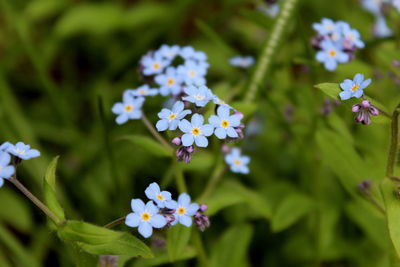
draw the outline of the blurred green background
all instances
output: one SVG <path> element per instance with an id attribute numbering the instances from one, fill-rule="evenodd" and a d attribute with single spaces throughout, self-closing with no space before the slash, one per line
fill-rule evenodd
<path id="1" fill-rule="evenodd" d="M 321 114 L 325 96 L 313 85 L 324 82 L 339 82 L 359 72 L 373 79 L 373 84 L 365 91 L 391 110 L 400 102 L 399 87 L 393 79 L 400 75 L 400 69 L 391 65 L 392 59 L 400 60 L 398 36 L 379 40 L 372 35 L 373 16 L 361 8 L 358 0 L 300 0 L 282 41 L 274 56 L 273 63 L 254 102 L 249 105 L 242 102 L 251 72 L 238 70 L 228 64 L 228 59 L 238 54 L 257 56 L 268 38 L 275 20 L 255 8 L 264 1 L 224 0 L 129 1 L 39 0 L 0 0 L 0 140 L 14 142 L 23 141 L 42 151 L 42 157 L 24 163 L 18 170 L 19 179 L 38 196 L 42 196 L 41 184 L 46 167 L 54 156 L 60 155 L 58 174 L 58 194 L 69 218 L 103 225 L 130 212 L 130 198 L 144 198 L 144 189 L 153 180 L 177 195 L 172 164 L 174 159 L 160 157 L 121 136 L 150 135 L 140 121 L 132 121 L 121 126 L 115 124 L 111 106 L 120 99 L 124 89 L 137 87 L 142 84 L 136 69 L 141 56 L 163 44 L 189 45 L 208 54 L 210 66 L 206 83 L 217 95 L 224 97 L 234 90 L 238 92 L 232 106 L 243 107 L 248 128 L 260 129 L 239 144 L 252 159 L 248 176 L 226 173 L 207 202 L 212 226 L 201 235 L 210 266 L 353 266 L 372 267 L 397 266 L 387 231 L 384 216 L 357 191 L 357 184 L 366 178 L 373 181 L 372 191 L 377 199 L 382 201 L 377 185 L 384 176 L 389 138 L 389 124 L 384 122 L 364 126 L 355 124 L 348 104 L 337 106 L 327 117 Z M 0 266 L 75 266 L 76 252 L 48 229 L 44 215 L 7 182 L 0 190 Z M 315 53 L 309 44 L 314 32 L 310 25 L 324 17 L 346 21 L 360 32 L 367 47 L 357 52 L 355 60 L 330 73 L 314 60 Z M 220 149 L 216 138 L 210 148 L 196 152 L 192 164 L 182 164 L 190 193 L 195 199 L 202 193 L 220 155 Z M 174 263 L 169 261 L 164 248 L 155 248 L 156 259 L 126 259 L 126 266 L 196 266 L 199 257 L 193 246 L 194 239 L 186 253 Z M 143 110 L 154 124 L 164 99 L 158 97 L 147 100 Z M 388 16 L 388 24 L 396 32 L 400 30 L 399 15 L 392 11 Z M 137 235 L 136 231 L 121 225 L 116 228 Z"/>

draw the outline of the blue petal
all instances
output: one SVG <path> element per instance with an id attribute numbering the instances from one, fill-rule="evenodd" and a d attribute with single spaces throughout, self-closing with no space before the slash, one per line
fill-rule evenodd
<path id="1" fill-rule="evenodd" d="M 15 170 L 14 166 L 7 166 L 3 168 L 0 172 L 0 177 L 5 178 L 10 178 L 15 172 Z"/>
<path id="2" fill-rule="evenodd" d="M 172 200 L 171 199 L 171 193 L 167 191 L 163 191 L 160 193 L 161 195 L 164 199 L 164 201 Z"/>
<path id="3" fill-rule="evenodd" d="M 230 112 L 229 108 L 228 108 L 224 106 L 220 106 L 217 110 L 217 114 L 221 119 L 225 119 L 229 117 L 230 113 Z"/>
<path id="4" fill-rule="evenodd" d="M 164 108 L 158 113 L 158 117 L 161 119 L 166 119 L 171 115 L 171 111 L 168 109 Z"/>
<path id="5" fill-rule="evenodd" d="M 191 217 L 184 215 L 182 216 L 180 216 L 179 219 L 179 223 L 187 227 L 190 227 L 192 225 L 192 221 Z"/>
<path id="6" fill-rule="evenodd" d="M 140 216 L 138 214 L 134 213 L 131 213 L 127 215 L 125 220 L 125 224 L 131 227 L 138 227 L 140 223 Z"/>
<path id="7" fill-rule="evenodd" d="M 164 119 L 161 120 L 160 120 L 156 123 L 156 127 L 159 132 L 162 131 L 166 131 L 164 130 L 168 129 L 169 125 L 168 120 Z"/>
<path id="8" fill-rule="evenodd" d="M 175 113 L 179 113 L 183 111 L 184 107 L 184 103 L 182 101 L 178 101 L 173 105 L 172 112 Z"/>
<path id="9" fill-rule="evenodd" d="M 0 166 L 4 166 L 3 167 L 9 164 L 11 159 L 11 157 L 8 153 L 4 152 L 0 152 Z"/>
<path id="10" fill-rule="evenodd" d="M 201 134 L 205 136 L 210 136 L 212 135 L 214 131 L 214 127 L 212 125 L 208 124 L 201 126 L 200 129 Z"/>
<path id="11" fill-rule="evenodd" d="M 335 70 L 337 66 L 337 62 L 334 60 L 328 60 L 326 61 L 325 61 L 324 65 L 327 70 L 331 71 Z"/>
<path id="12" fill-rule="evenodd" d="M 187 133 L 185 134 L 184 134 L 181 138 L 183 146 L 191 146 L 193 144 L 194 140 L 194 136 L 191 134 Z"/>
<path id="13" fill-rule="evenodd" d="M 197 203 L 194 203 L 190 204 L 190 205 L 186 207 L 186 211 L 185 215 L 192 216 L 196 214 L 196 213 L 199 209 L 199 205 Z"/>
<path id="14" fill-rule="evenodd" d="M 152 215 L 157 214 L 159 212 L 159 208 L 158 208 L 154 205 L 153 201 L 149 201 L 146 203 L 145 210 L 146 211 Z"/>
<path id="15" fill-rule="evenodd" d="M 207 147 L 208 145 L 208 141 L 206 137 L 202 135 L 197 135 L 199 136 L 195 136 L 194 139 L 195 142 L 198 147 Z"/>
<path id="16" fill-rule="evenodd" d="M 353 81 L 349 79 L 345 79 L 340 85 L 340 87 L 344 90 L 352 90 L 350 89 L 354 86 L 354 82 Z"/>
<path id="17" fill-rule="evenodd" d="M 224 128 L 220 127 L 216 128 L 214 133 L 217 137 L 217 138 L 221 139 L 225 139 L 227 134 L 226 135 L 226 130 Z"/>
<path id="18" fill-rule="evenodd" d="M 180 194 L 178 198 L 178 202 L 180 206 L 184 206 L 185 207 L 190 204 L 191 199 L 189 195 L 187 193 L 183 193 L 181 194 Z"/>
<path id="19" fill-rule="evenodd" d="M 32 158 L 38 157 L 40 156 L 40 152 L 39 151 L 35 149 L 31 149 L 30 151 L 29 149 L 29 157 Z"/>
<path id="20" fill-rule="evenodd" d="M 211 115 L 208 119 L 209 123 L 215 127 L 219 127 L 220 125 L 221 120 L 218 116 L 214 115 Z"/>
<path id="21" fill-rule="evenodd" d="M 124 122 L 128 121 L 128 115 L 124 113 L 120 115 L 116 118 L 116 123 L 120 125 L 121 124 L 126 123 Z"/>
<path id="22" fill-rule="evenodd" d="M 182 119 L 187 115 L 192 113 L 192 111 L 190 110 L 185 110 L 183 111 L 182 111 L 178 114 L 177 119 Z"/>
<path id="23" fill-rule="evenodd" d="M 165 207 L 169 208 L 170 209 L 176 209 L 178 207 L 178 203 L 174 200 L 170 200 L 165 202 Z"/>
<path id="24" fill-rule="evenodd" d="M 229 120 L 230 126 L 234 127 L 238 127 L 240 125 L 241 117 L 238 115 L 233 115 L 229 117 Z"/>
<path id="25" fill-rule="evenodd" d="M 360 86 L 360 89 L 365 89 L 368 85 L 369 87 L 369 84 L 373 81 L 370 79 L 366 79 L 368 80 L 363 81 Z"/>
<path id="26" fill-rule="evenodd" d="M 185 133 L 187 133 L 191 131 L 192 127 L 191 123 L 188 120 L 184 119 L 180 121 L 178 126 L 181 131 Z"/>
<path id="27" fill-rule="evenodd" d="M 241 159 L 243 165 L 247 165 L 250 161 L 250 157 L 246 156 L 242 156 Z"/>
<path id="28" fill-rule="evenodd" d="M 176 130 L 178 126 L 179 122 L 179 120 L 171 120 L 173 121 L 169 122 L 169 130 Z"/>
<path id="29" fill-rule="evenodd" d="M 4 183 L 4 179 L 0 178 L 0 186 L 1 188 Z"/>
<path id="30" fill-rule="evenodd" d="M 150 237 L 152 234 L 153 230 L 151 226 L 148 222 L 142 222 L 144 221 L 140 222 L 138 230 L 141 235 L 146 238 Z"/>
<path id="31" fill-rule="evenodd" d="M 359 73 L 354 76 L 354 80 L 355 84 L 361 84 L 364 79 L 364 75 L 360 73 Z"/>
<path id="32" fill-rule="evenodd" d="M 112 108 L 112 112 L 115 114 L 120 114 L 124 112 L 124 105 L 121 103 L 115 103 Z"/>
<path id="33" fill-rule="evenodd" d="M 350 98 L 352 93 L 350 92 L 352 91 L 344 91 L 340 93 L 339 94 L 339 95 L 341 99 L 342 100 L 346 100 Z"/>
<path id="34" fill-rule="evenodd" d="M 362 89 L 358 89 L 354 94 L 353 96 L 357 98 L 360 98 L 364 93 Z"/>
<path id="35" fill-rule="evenodd" d="M 163 216 L 159 214 L 152 216 L 150 222 L 151 226 L 155 228 L 160 228 L 164 227 L 167 223 L 167 222 L 164 216 Z"/>
<path id="36" fill-rule="evenodd" d="M 192 116 L 191 120 L 192 126 L 197 127 L 201 127 L 199 126 L 203 125 L 204 119 L 202 115 L 196 113 Z"/>
<path id="37" fill-rule="evenodd" d="M 157 183 L 154 182 L 150 184 L 145 190 L 145 194 L 149 199 L 153 199 L 157 196 L 156 195 L 160 193 L 160 188 Z"/>
<path id="38" fill-rule="evenodd" d="M 144 211 L 145 207 L 145 206 L 144 202 L 140 199 L 132 199 L 131 202 L 131 207 L 134 212 L 140 214 Z"/>
<path id="39" fill-rule="evenodd" d="M 233 127 L 228 127 L 226 130 L 227 135 L 232 138 L 237 138 L 238 136 L 238 134 Z"/>

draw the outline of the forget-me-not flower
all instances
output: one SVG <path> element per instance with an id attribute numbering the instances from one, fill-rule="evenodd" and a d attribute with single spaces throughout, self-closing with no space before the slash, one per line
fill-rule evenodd
<path id="1" fill-rule="evenodd" d="M 14 145 L 10 144 L 7 149 L 7 152 L 19 158 L 24 160 L 28 160 L 32 158 L 35 158 L 40 156 L 40 152 L 39 151 L 35 149 L 31 149 L 30 145 L 24 144 L 23 142 L 19 142 Z"/>
<path id="2" fill-rule="evenodd" d="M 160 74 L 155 77 L 155 81 L 159 86 L 160 84 L 160 93 L 163 97 L 169 94 L 176 95 L 180 93 L 182 89 L 181 90 L 182 82 L 183 82 L 182 75 L 178 74 L 176 69 L 173 67 L 168 67 L 165 72 L 165 73 Z"/>
<path id="3" fill-rule="evenodd" d="M 192 116 L 190 123 L 188 120 L 184 119 L 179 122 L 179 128 L 184 134 L 181 139 L 182 139 L 182 143 L 184 147 L 190 146 L 194 143 L 199 147 L 208 147 L 208 141 L 206 137 L 212 135 L 214 129 L 212 125 L 208 124 L 203 125 L 204 121 L 204 117 L 197 113 Z"/>
<path id="4" fill-rule="evenodd" d="M 239 134 L 235 131 L 234 127 L 238 127 L 240 124 L 241 116 L 237 115 L 238 114 L 232 115 L 230 115 L 230 110 L 228 107 L 220 106 L 217 110 L 217 115 L 211 115 L 208 120 L 211 125 L 215 127 L 214 134 L 220 139 L 224 139 L 228 136 L 232 138 L 237 138 Z"/>
<path id="5" fill-rule="evenodd" d="M 170 110 L 165 108 L 161 110 L 162 111 L 158 113 L 158 117 L 162 120 L 160 120 L 156 123 L 156 127 L 158 131 L 164 131 L 168 129 L 171 130 L 176 130 L 180 121 L 181 120 L 187 115 L 192 113 L 192 111 L 190 110 L 184 110 L 184 104 L 182 101 L 178 101 L 173 105 L 172 110 Z"/>
<path id="6" fill-rule="evenodd" d="M 166 60 L 160 56 L 156 54 L 152 55 L 150 54 L 146 54 L 148 55 L 143 56 L 140 62 L 143 68 L 143 74 L 146 75 L 152 75 L 161 73 L 165 67 L 169 64 L 170 64 L 170 61 Z"/>
<path id="7" fill-rule="evenodd" d="M 191 203 L 191 199 L 190 196 L 186 193 L 181 193 L 176 204 L 175 214 L 174 212 L 175 220 L 170 224 L 174 225 L 178 223 L 178 222 L 183 225 L 189 228 L 192 224 L 192 218 L 190 217 L 194 216 L 199 209 L 199 205 L 196 203 Z"/>
<path id="8" fill-rule="evenodd" d="M 225 100 L 220 99 L 217 95 L 213 95 L 212 102 L 213 100 L 213 103 L 217 105 L 226 107 L 233 110 L 237 110 L 231 106 L 224 101 Z"/>
<path id="9" fill-rule="evenodd" d="M 173 46 L 165 45 L 165 44 L 163 45 L 154 53 L 158 56 L 160 56 L 170 61 L 171 61 L 178 55 L 180 51 L 180 47 L 177 45 L 171 45 Z"/>
<path id="10" fill-rule="evenodd" d="M 203 85 L 204 86 L 197 87 L 192 85 L 185 88 L 184 91 L 187 95 L 187 96 L 181 98 L 184 100 L 189 102 L 194 103 L 199 107 L 204 107 L 209 101 L 213 99 L 214 96 L 211 91 L 208 87 Z"/>
<path id="11" fill-rule="evenodd" d="M 143 201 L 139 199 L 132 199 L 131 203 L 131 207 L 134 212 L 127 215 L 125 221 L 126 225 L 133 227 L 138 227 L 138 231 L 143 237 L 147 238 L 151 236 L 154 228 L 161 228 L 165 226 L 167 222 L 164 216 L 158 214 L 159 210 L 153 203 L 154 202 L 150 201 L 145 205 Z"/>
<path id="12" fill-rule="evenodd" d="M 328 18 L 323 18 L 321 22 L 322 23 L 313 23 L 313 28 L 321 35 L 325 35 L 333 33 L 336 29 L 336 23 L 332 20 Z"/>
<path id="13" fill-rule="evenodd" d="M 176 207 L 175 203 L 171 198 L 171 193 L 167 191 L 161 191 L 159 186 L 157 183 L 153 182 L 146 188 L 145 193 L 148 198 L 156 202 L 157 206 L 160 208 L 164 208 L 175 209 Z"/>
<path id="14" fill-rule="evenodd" d="M 130 119 L 139 119 L 142 117 L 142 113 L 141 108 L 145 100 L 146 99 L 142 97 L 134 98 L 134 97 L 130 95 L 129 90 L 128 92 L 123 94 L 123 103 L 119 102 L 114 104 L 112 108 L 113 113 L 118 115 L 116 119 L 117 124 L 122 124 L 129 120 Z"/>
<path id="15" fill-rule="evenodd" d="M 336 69 L 337 65 L 337 63 L 344 63 L 348 62 L 349 58 L 348 54 L 342 51 L 342 49 L 338 43 L 333 43 L 333 42 L 329 40 L 325 40 L 321 42 L 321 46 L 322 50 L 318 51 L 316 55 L 316 59 L 320 62 L 324 64 L 325 68 L 330 71 L 332 71 Z"/>
<path id="16" fill-rule="evenodd" d="M 364 94 L 363 90 L 370 84 L 372 80 L 370 79 L 364 80 L 364 75 L 359 73 L 355 75 L 353 80 L 347 79 L 344 80 L 340 85 L 340 86 L 343 91 L 339 94 L 341 99 L 342 100 L 346 100 L 352 97 L 359 98 Z"/>
<path id="17" fill-rule="evenodd" d="M 231 171 L 237 173 L 247 174 L 249 173 L 249 169 L 247 165 L 248 165 L 250 161 L 250 157 L 241 155 L 241 150 L 238 148 L 233 148 L 231 152 L 230 153 L 225 155 L 225 159 L 226 163 L 230 166 Z"/>
<path id="18" fill-rule="evenodd" d="M 236 56 L 229 59 L 229 61 L 230 65 L 243 68 L 248 68 L 254 64 L 254 58 L 251 56 Z"/>
<path id="19" fill-rule="evenodd" d="M 348 41 L 350 43 L 349 46 L 350 49 L 353 45 L 354 46 L 358 48 L 363 48 L 365 45 L 363 41 L 362 41 L 360 37 L 360 33 L 355 29 L 350 28 L 350 27 L 346 22 L 347 26 L 343 27 L 343 31 L 344 41 L 345 45 Z"/>
<path id="20" fill-rule="evenodd" d="M 4 152 L 0 152 L 0 187 L 3 185 L 4 181 L 3 179 L 7 179 L 11 177 L 15 172 L 15 170 L 14 166 L 9 165 L 11 160 L 11 156 L 8 153 Z"/>
<path id="21" fill-rule="evenodd" d="M 150 88 L 149 85 L 146 84 L 141 86 L 136 89 L 128 89 L 124 92 L 131 94 L 130 95 L 134 97 L 139 97 L 154 96 L 158 94 L 158 89 Z"/>
<path id="22" fill-rule="evenodd" d="M 178 67 L 177 72 L 182 75 L 182 77 L 187 85 L 205 85 L 206 81 L 204 77 L 206 74 L 206 70 L 205 66 L 199 64 L 192 60 L 186 60 L 184 64 L 179 66 Z"/>

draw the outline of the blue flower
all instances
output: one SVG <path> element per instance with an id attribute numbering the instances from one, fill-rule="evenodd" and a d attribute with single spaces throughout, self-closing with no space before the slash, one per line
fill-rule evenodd
<path id="1" fill-rule="evenodd" d="M 224 139 L 228 136 L 232 138 L 237 138 L 239 134 L 235 131 L 234 127 L 238 127 L 240 124 L 241 117 L 238 115 L 230 115 L 230 110 L 228 107 L 220 106 L 217 110 L 217 115 L 219 116 L 213 115 L 211 115 L 208 120 L 211 125 L 215 127 L 215 129 L 214 134 L 220 139 Z"/>
<path id="2" fill-rule="evenodd" d="M 154 96 L 158 94 L 158 89 L 151 88 L 146 84 L 141 86 L 136 89 L 128 89 L 124 92 L 126 92 L 132 96 L 135 97 L 136 97 Z"/>
<path id="3" fill-rule="evenodd" d="M 223 100 L 218 97 L 219 96 L 213 95 L 212 102 L 213 100 L 213 103 L 219 106 L 223 106 L 233 110 L 237 110 L 236 109 L 229 105 Z"/>
<path id="4" fill-rule="evenodd" d="M 332 20 L 327 18 L 323 18 L 321 22 L 322 23 L 315 23 L 313 24 L 313 28 L 321 35 L 325 35 L 333 33 L 336 29 L 336 23 Z"/>
<path id="5" fill-rule="evenodd" d="M 183 80 L 182 75 L 178 74 L 176 69 L 172 67 L 168 67 L 170 68 L 167 68 L 165 73 L 160 74 L 155 77 L 155 81 L 159 86 L 160 84 L 160 94 L 164 96 L 169 95 L 167 94 L 177 95 L 181 92 L 182 88 L 181 90 Z"/>
<path id="6" fill-rule="evenodd" d="M 363 89 L 364 89 L 370 84 L 372 80 L 368 79 L 364 81 L 364 75 L 359 73 L 355 75 L 353 80 L 347 79 L 343 81 L 340 85 L 340 86 L 343 91 L 339 94 L 341 99 L 342 100 L 346 100 L 352 97 L 359 98 L 364 94 Z"/>
<path id="7" fill-rule="evenodd" d="M 11 160 L 11 156 L 8 153 L 4 152 L 0 152 L 0 187 L 3 185 L 4 181 L 3 179 L 7 179 L 11 177 L 15 172 L 15 170 L 14 166 L 9 165 Z"/>
<path id="8" fill-rule="evenodd" d="M 196 61 L 190 60 L 186 60 L 188 61 L 185 61 L 184 65 L 180 65 L 177 70 L 180 75 L 182 75 L 182 77 L 187 85 L 205 85 L 206 81 L 204 77 L 206 74 L 206 69 L 205 65 L 200 65 L 195 62 Z"/>
<path id="9" fill-rule="evenodd" d="M 0 145 L 0 151 L 7 151 L 7 148 L 11 146 L 12 144 L 9 142 L 4 142 L 4 143 Z"/>
<path id="10" fill-rule="evenodd" d="M 139 199 L 132 199 L 131 203 L 131 207 L 134 212 L 127 215 L 125 221 L 126 225 L 133 227 L 138 227 L 138 231 L 143 237 L 147 238 L 151 236 L 154 228 L 160 228 L 164 227 L 167 223 L 166 219 L 162 215 L 158 214 L 159 210 L 153 203 L 154 202 L 150 201 L 145 205 L 143 201 Z"/>
<path id="11" fill-rule="evenodd" d="M 350 27 L 346 22 L 346 26 L 343 27 L 343 31 L 344 41 L 346 44 L 348 41 L 349 45 L 345 46 L 351 48 L 351 46 L 354 46 L 358 48 L 362 48 L 366 45 L 364 43 L 360 38 L 360 33 L 355 29 L 350 28 Z"/>
<path id="12" fill-rule="evenodd" d="M 184 97 L 182 97 L 183 100 L 191 102 L 196 104 L 196 106 L 200 107 L 204 107 L 208 102 L 214 98 L 214 96 L 211 91 L 207 86 L 203 86 L 197 87 L 192 85 L 185 88 L 184 91 L 188 96 Z"/>
<path id="13" fill-rule="evenodd" d="M 164 44 L 154 53 L 158 56 L 160 56 L 170 61 L 171 61 L 178 55 L 180 51 L 180 47 L 177 45 L 169 46 Z"/>
<path id="14" fill-rule="evenodd" d="M 204 119 L 202 115 L 195 113 L 191 119 L 191 124 L 188 120 L 184 119 L 179 122 L 179 129 L 185 133 L 182 137 L 182 143 L 184 147 L 190 146 L 194 143 L 199 147 L 208 147 L 208 141 L 206 137 L 212 135 L 214 128 L 209 124 L 203 125 Z"/>
<path id="15" fill-rule="evenodd" d="M 118 115 L 116 119 L 117 124 L 122 124 L 129 120 L 130 119 L 139 119 L 142 117 L 142 113 L 141 108 L 145 100 L 146 99 L 142 97 L 136 98 L 130 95 L 129 91 L 123 94 L 123 103 L 119 102 L 114 104 L 112 108 L 113 113 Z"/>
<path id="16" fill-rule="evenodd" d="M 186 47 L 182 47 L 180 51 L 180 55 L 183 59 L 187 60 L 192 59 L 194 58 L 195 52 L 194 48 L 190 46 L 184 46 Z"/>
<path id="17" fill-rule="evenodd" d="M 166 207 L 170 209 L 175 209 L 176 207 L 175 203 L 171 198 L 171 193 L 167 191 L 161 191 L 159 186 L 157 183 L 153 182 L 146 188 L 145 193 L 147 197 L 155 202 L 159 208 L 164 208 Z"/>
<path id="18" fill-rule="evenodd" d="M 229 154 L 225 155 L 225 159 L 226 163 L 231 166 L 230 167 L 231 171 L 237 173 L 247 174 L 249 173 L 249 169 L 247 165 L 248 165 L 250 161 L 250 157 L 241 155 L 241 150 L 238 148 L 233 148 L 231 152 Z"/>
<path id="19" fill-rule="evenodd" d="M 330 71 L 332 71 L 336 69 L 337 65 L 337 63 L 344 63 L 348 62 L 349 58 L 348 54 L 347 54 L 341 50 L 343 49 L 337 44 L 339 43 L 333 43 L 333 42 L 329 40 L 325 40 L 321 42 L 321 48 L 323 49 L 316 54 L 316 58 L 319 62 L 324 63 L 325 68 Z"/>
<path id="20" fill-rule="evenodd" d="M 154 56 L 150 54 L 146 54 L 148 55 L 143 56 L 140 62 L 142 67 L 143 67 L 143 74 L 148 76 L 151 75 L 158 74 L 162 72 L 164 68 L 170 64 L 170 61 L 163 59 L 162 57 L 155 54 Z"/>
<path id="21" fill-rule="evenodd" d="M 32 158 L 35 158 L 40 156 L 40 152 L 38 150 L 30 148 L 30 145 L 27 145 L 22 142 L 19 142 L 14 145 L 10 144 L 7 149 L 7 152 L 19 158 L 24 160 L 28 160 Z"/>
<path id="22" fill-rule="evenodd" d="M 248 68 L 254 64 L 254 58 L 251 56 L 247 56 L 243 57 L 239 56 L 235 56 L 235 57 L 230 58 L 229 63 L 233 66 L 244 68 Z"/>
<path id="23" fill-rule="evenodd" d="M 191 216 L 194 216 L 199 209 L 199 205 L 196 203 L 191 203 L 190 204 L 191 200 L 190 196 L 186 193 L 182 193 L 178 198 L 178 202 L 176 203 L 176 207 L 174 215 L 175 216 L 175 220 L 170 224 L 174 225 L 178 223 L 178 222 L 183 225 L 189 228 L 192 224 L 192 220 Z"/>
<path id="24" fill-rule="evenodd" d="M 180 121 L 181 120 L 187 115 L 192 113 L 192 111 L 190 110 L 184 110 L 184 103 L 180 101 L 178 101 L 173 105 L 172 110 L 170 110 L 165 108 L 161 110 L 162 111 L 158 113 L 158 117 L 162 120 L 160 120 L 156 123 L 156 127 L 158 131 L 164 131 L 168 129 L 171 130 L 176 130 Z"/>
<path id="25" fill-rule="evenodd" d="M 362 0 L 361 4 L 364 9 L 368 11 L 377 16 L 380 16 L 382 12 L 381 11 L 381 6 L 383 2 L 384 1 L 370 0 Z"/>

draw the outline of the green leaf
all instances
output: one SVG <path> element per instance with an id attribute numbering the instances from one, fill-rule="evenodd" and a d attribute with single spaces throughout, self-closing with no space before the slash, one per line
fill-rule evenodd
<path id="1" fill-rule="evenodd" d="M 168 253 L 164 252 L 163 253 L 155 254 L 157 255 L 153 258 L 149 259 L 137 259 L 133 265 L 126 265 L 128 266 L 137 267 L 156 266 L 168 264 L 170 260 Z M 179 255 L 176 256 L 178 257 L 174 260 L 177 261 L 181 261 L 190 259 L 195 257 L 196 256 L 196 252 L 194 248 L 188 247 Z M 124 266 L 120 256 L 120 258 L 118 262 L 123 266 Z"/>
<path id="2" fill-rule="evenodd" d="M 211 258 L 210 266 L 215 267 L 225 266 L 234 267 L 239 267 L 246 266 L 246 258 L 248 247 L 250 243 L 253 232 L 253 228 L 248 224 L 239 225 L 241 224 L 230 227 L 231 228 L 225 231 L 214 249 L 212 253 Z"/>
<path id="3" fill-rule="evenodd" d="M 59 228 L 58 234 L 61 239 L 68 241 L 74 241 L 79 248 L 91 254 L 100 255 L 122 255 L 139 256 L 148 258 L 153 256 L 151 250 L 141 241 L 128 233 L 115 231 L 102 227 L 79 221 L 67 221 L 66 224 Z"/>
<path id="4" fill-rule="evenodd" d="M 179 224 L 175 226 L 168 229 L 167 238 L 167 248 L 170 261 L 174 262 L 175 261 L 179 259 L 185 250 L 187 248 L 191 233 L 191 228 Z"/>
<path id="5" fill-rule="evenodd" d="M 383 196 L 385 204 L 386 209 L 387 223 L 391 240 L 393 244 L 399 258 L 400 258 L 400 229 L 399 225 L 400 219 L 400 199 L 398 196 L 399 188 L 400 184 L 398 182 L 397 184 L 388 178 L 384 178 L 381 184 L 381 189 Z"/>
<path id="6" fill-rule="evenodd" d="M 65 220 L 65 216 L 64 211 L 57 199 L 56 194 L 56 170 L 59 156 L 56 156 L 51 162 L 48 167 L 46 171 L 45 178 L 43 182 L 44 197 L 44 201 L 45 203 L 48 207 L 59 219 L 61 221 Z"/>
<path id="7" fill-rule="evenodd" d="M 286 197 L 278 206 L 271 220 L 271 226 L 273 231 L 276 232 L 281 231 L 287 228 L 293 224 L 310 211 L 313 207 L 312 200 L 308 196 L 300 194 L 293 194 Z"/>
<path id="8" fill-rule="evenodd" d="M 170 150 L 165 147 L 153 139 L 149 137 L 140 135 L 131 135 L 123 137 L 121 139 L 130 141 L 131 142 L 135 145 L 141 147 L 150 153 L 155 156 L 164 157 L 171 157 L 172 155 L 172 150 Z"/>

